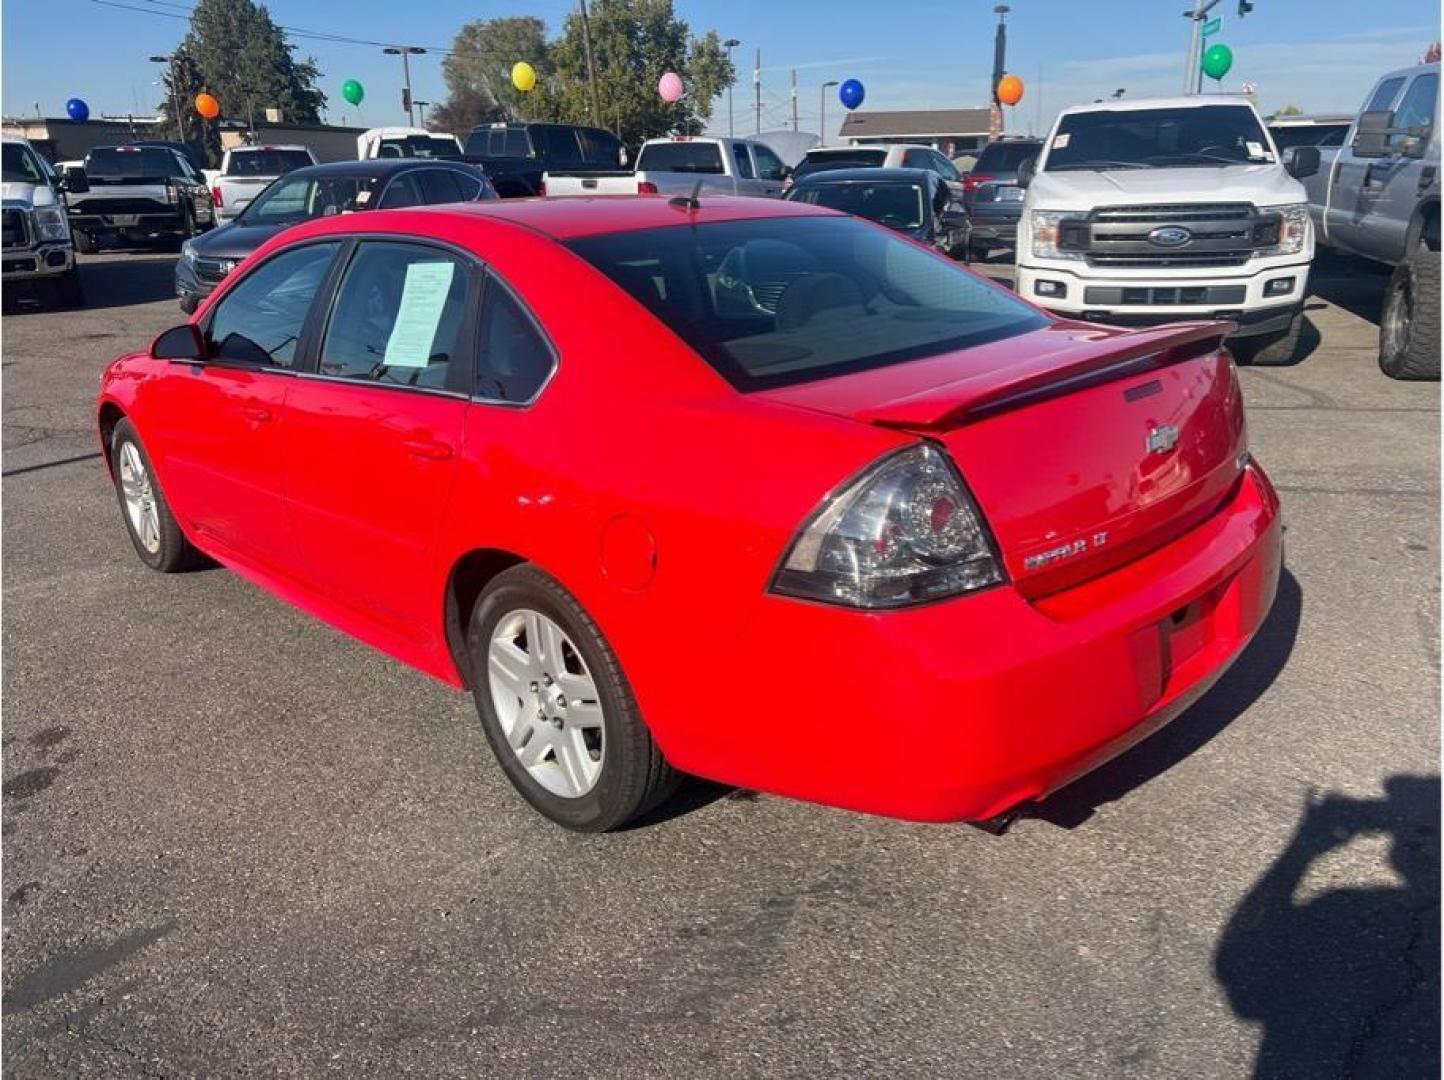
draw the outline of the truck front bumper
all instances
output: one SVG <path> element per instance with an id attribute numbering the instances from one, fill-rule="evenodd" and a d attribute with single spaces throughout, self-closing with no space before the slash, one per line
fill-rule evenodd
<path id="1" fill-rule="evenodd" d="M 7 281 L 50 278 L 69 272 L 75 265 L 73 248 L 67 242 L 56 242 L 41 245 L 32 249 L 5 249 L 0 256 L 0 267 L 3 271 L 3 280 Z"/>
<path id="2" fill-rule="evenodd" d="M 1201 319 L 1231 320 L 1239 324 L 1238 337 L 1286 330 L 1307 295 L 1309 260 L 1290 264 L 1243 268 L 1248 272 L 1202 276 L 1160 269 L 1145 276 L 1123 276 L 1077 263 L 1038 263 L 1017 266 L 1017 291 L 1021 296 L 1063 317 L 1114 325 L 1135 326 Z"/>

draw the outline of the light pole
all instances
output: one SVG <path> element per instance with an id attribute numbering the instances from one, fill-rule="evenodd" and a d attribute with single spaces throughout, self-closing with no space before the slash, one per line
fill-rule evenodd
<path id="1" fill-rule="evenodd" d="M 822 83 L 820 94 L 820 128 L 821 146 L 827 146 L 826 122 L 826 101 L 828 89 L 840 85 L 836 79 Z"/>
<path id="2" fill-rule="evenodd" d="M 733 80 L 728 84 L 728 116 L 729 122 L 728 133 L 729 137 L 734 137 L 733 85 L 735 81 L 735 68 L 733 68 Z M 730 68 L 732 60 L 732 49 L 741 44 L 740 39 L 730 38 L 722 43 L 726 53 Z"/>
<path id="3" fill-rule="evenodd" d="M 425 54 L 427 49 L 414 46 L 398 46 L 396 47 L 384 47 L 382 52 L 388 55 L 401 55 L 403 63 L 404 86 L 403 97 L 403 107 L 408 115 L 408 122 L 411 126 L 415 126 L 415 121 L 409 73 L 409 56 Z"/>
<path id="4" fill-rule="evenodd" d="M 180 141 L 185 143 L 184 122 L 181 112 L 179 96 L 175 78 L 174 63 L 174 56 L 153 55 L 148 59 L 153 63 L 165 64 L 170 68 L 168 80 L 170 87 L 172 102 Z"/>
<path id="5" fill-rule="evenodd" d="M 1218 4 L 1220 0 L 1195 0 L 1193 9 L 1181 13 L 1192 21 L 1190 43 L 1185 66 L 1184 92 L 1187 96 L 1201 92 L 1201 64 L 1202 28 L 1209 12 Z"/>
<path id="6" fill-rule="evenodd" d="M 417 100 L 414 103 L 418 111 L 418 126 L 425 128 L 425 109 L 433 104 L 428 101 Z"/>
<path id="7" fill-rule="evenodd" d="M 989 135 L 990 141 L 1000 138 L 1003 132 L 1003 121 L 1002 104 L 998 96 L 998 86 L 1006 70 L 1005 56 L 1006 50 L 1006 16 L 1011 10 L 1007 4 L 997 4 L 992 11 L 1000 17 L 995 35 L 995 49 L 991 91 L 990 130 Z"/>

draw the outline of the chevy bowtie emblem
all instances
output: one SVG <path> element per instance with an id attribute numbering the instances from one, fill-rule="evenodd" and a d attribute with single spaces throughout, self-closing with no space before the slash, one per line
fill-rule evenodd
<path id="1" fill-rule="evenodd" d="M 1148 453 L 1162 453 L 1173 449 L 1177 444 L 1179 437 L 1179 431 L 1177 427 L 1170 425 L 1158 425 L 1151 427 L 1146 440 L 1146 449 Z"/>

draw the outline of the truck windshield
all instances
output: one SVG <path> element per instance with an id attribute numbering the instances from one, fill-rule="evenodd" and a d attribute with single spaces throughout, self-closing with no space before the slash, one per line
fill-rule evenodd
<path id="1" fill-rule="evenodd" d="M 251 177 L 260 176 L 276 176 L 313 164 L 310 155 L 304 150 L 270 149 L 233 150 L 229 158 L 227 175 Z"/>
<path id="2" fill-rule="evenodd" d="M 93 149 L 86 160 L 85 171 L 89 177 L 116 178 L 126 179 L 148 177 L 163 178 L 179 175 L 180 169 L 172 153 L 161 148 L 119 147 Z"/>
<path id="3" fill-rule="evenodd" d="M 3 183 L 42 184 L 48 182 L 36 158 L 24 145 L 17 143 L 3 143 Z"/>
<path id="4" fill-rule="evenodd" d="M 1212 167 L 1274 161 L 1269 142 L 1252 110 L 1244 105 L 1221 104 L 1186 107 L 1128 110 L 1104 110 L 1063 115 L 1047 151 L 1045 171 L 1143 168 Z"/>
<path id="5" fill-rule="evenodd" d="M 632 296 L 740 390 L 758 390 L 891 365 L 1011 337 L 1048 326 L 1048 318 L 1000 287 L 994 286 L 899 235 L 849 217 L 830 215 L 680 225 L 573 239 L 568 246 Z"/>
<path id="6" fill-rule="evenodd" d="M 247 206 L 237 219 L 240 224 L 252 226 L 289 225 L 316 218 L 364 208 L 376 183 L 376 179 L 365 176 L 312 176 L 282 177 L 271 183 Z"/>

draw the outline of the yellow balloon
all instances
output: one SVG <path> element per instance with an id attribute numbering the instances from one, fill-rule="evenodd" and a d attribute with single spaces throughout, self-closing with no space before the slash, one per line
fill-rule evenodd
<path id="1" fill-rule="evenodd" d="M 532 90 L 535 85 L 537 76 L 533 67 L 528 63 L 523 61 L 515 64 L 512 69 L 511 78 L 516 89 L 524 93 Z"/>

